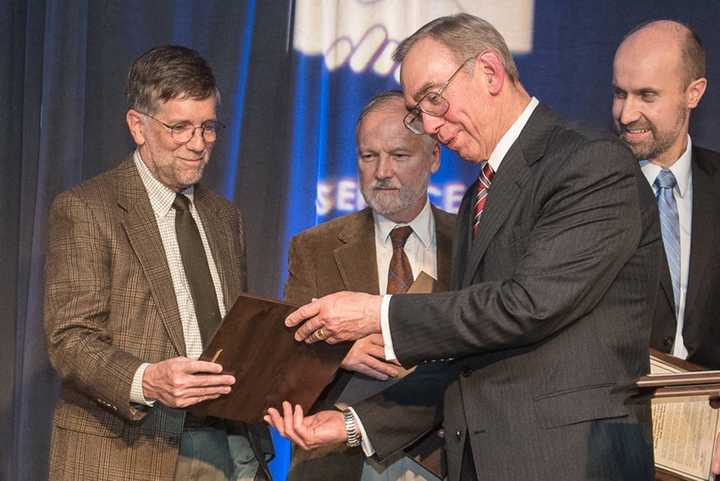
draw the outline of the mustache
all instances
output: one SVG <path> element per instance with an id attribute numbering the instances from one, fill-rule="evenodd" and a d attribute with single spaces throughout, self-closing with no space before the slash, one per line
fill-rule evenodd
<path id="1" fill-rule="evenodd" d="M 375 189 L 379 189 L 394 188 L 396 189 L 400 187 L 395 185 L 394 185 L 391 179 L 383 179 L 381 180 L 376 180 L 372 183 L 371 188 Z"/>
<path id="2" fill-rule="evenodd" d="M 619 129 L 621 133 L 626 132 L 630 130 L 640 129 L 647 130 L 654 130 L 654 125 L 646 120 L 637 120 L 626 124 L 619 123 Z"/>

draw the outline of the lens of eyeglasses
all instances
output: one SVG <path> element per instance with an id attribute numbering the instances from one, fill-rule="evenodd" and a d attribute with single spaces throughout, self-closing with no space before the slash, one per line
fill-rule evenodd
<path id="1" fill-rule="evenodd" d="M 445 114 L 449 108 L 449 103 L 441 94 L 434 92 L 430 92 L 422 98 L 419 105 L 420 110 L 434 116 L 441 116 Z"/>
<path id="2" fill-rule="evenodd" d="M 424 135 L 424 129 L 420 111 L 410 112 L 405 116 L 403 121 L 406 128 L 415 134 L 420 135 Z"/>
<path id="3" fill-rule="evenodd" d="M 222 125 L 218 122 L 204 122 L 200 127 L 195 127 L 189 124 L 181 124 L 173 126 L 171 130 L 171 133 L 174 140 L 179 143 L 186 143 L 190 141 L 195 134 L 195 130 L 199 128 L 204 141 L 210 143 L 216 141 L 217 137 L 217 132 Z"/>

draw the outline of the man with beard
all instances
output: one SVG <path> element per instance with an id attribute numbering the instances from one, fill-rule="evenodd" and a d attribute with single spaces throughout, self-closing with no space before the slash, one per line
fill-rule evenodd
<path id="1" fill-rule="evenodd" d="M 652 347 L 712 369 L 720 369 L 720 327 L 717 322 L 720 312 L 720 269 L 712 262 L 720 252 L 720 154 L 695 146 L 688 134 L 690 113 L 699 103 L 706 89 L 705 54 L 697 35 L 687 27 L 677 22 L 664 20 L 650 22 L 631 31 L 617 49 L 613 66 L 613 115 L 620 137 L 632 150 L 657 197 L 665 255 L 662 259 L 661 290 L 657 296 L 651 341 Z"/>
<path id="2" fill-rule="evenodd" d="M 299 341 L 336 343 L 382 332 L 386 359 L 398 359 L 403 366 L 449 358 L 459 371 L 431 406 L 420 393 L 406 392 L 404 400 L 410 413 L 426 412 L 425 422 L 430 423 L 442 415 L 449 481 L 533 479 L 539 481 L 650 481 L 653 477 L 650 411 L 646 402 L 631 403 L 633 381 L 649 369 L 649 340 L 661 245 L 655 201 L 632 154 L 618 140 L 592 138 L 572 128 L 525 90 L 507 44 L 491 23 L 465 13 L 432 20 L 399 45 L 393 59 L 402 62 L 400 77 L 408 112 L 404 125 L 413 132 L 425 132 L 478 166 L 478 179 L 468 190 L 459 209 L 449 293 L 377 295 L 347 292 L 331 294 L 298 309 L 285 320 L 288 326 L 300 325 L 294 336 Z M 389 420 L 360 403 L 353 406 L 358 418 L 327 410 L 305 418 L 300 408 L 283 402 L 282 413 L 270 408 L 266 419 L 306 450 L 331 442 L 355 440 L 359 431 L 381 459 L 401 442 L 391 434 L 407 422 L 401 415 Z"/>
<path id="3" fill-rule="evenodd" d="M 720 327 L 717 322 L 720 312 L 720 268 L 712 262 L 720 253 L 720 154 L 694 145 L 688 133 L 691 110 L 697 107 L 707 87 L 705 75 L 705 53 L 697 34 L 683 24 L 674 21 L 662 20 L 641 25 L 630 32 L 617 49 L 613 66 L 613 114 L 616 128 L 621 138 L 632 150 L 657 197 L 665 255 L 661 258 L 660 291 L 656 298 L 651 339 L 654 348 L 711 369 L 720 369 Z M 720 436 L 711 469 L 714 474 L 720 474 Z"/>
<path id="4" fill-rule="evenodd" d="M 402 93 L 397 90 L 376 95 L 362 110 L 356 126 L 357 162 L 362 193 L 369 207 L 357 213 L 336 219 L 307 230 L 292 239 L 289 256 L 289 275 L 285 290 L 286 301 L 300 305 L 333 292 L 350 290 L 379 294 L 404 292 L 421 270 L 437 279 L 434 290 L 447 290 L 449 282 L 451 244 L 454 216 L 432 206 L 427 197 L 429 178 L 439 167 L 439 146 L 428 136 L 415 136 L 402 125 L 406 113 Z M 431 481 L 437 479 L 409 458 L 403 457 L 388 466 L 367 463 L 359 446 L 319 456 L 295 449 L 289 481 L 375 480 L 418 479 L 416 475 Z M 342 364 L 342 369 L 315 406 L 316 410 L 332 408 L 336 402 L 348 402 L 358 378 L 369 377 L 383 381 L 393 379 L 400 371 L 399 365 L 384 360 L 381 335 L 375 334 L 355 342 Z M 401 382 L 413 382 L 415 372 Z M 438 436 L 431 431 L 426 437 Z"/>

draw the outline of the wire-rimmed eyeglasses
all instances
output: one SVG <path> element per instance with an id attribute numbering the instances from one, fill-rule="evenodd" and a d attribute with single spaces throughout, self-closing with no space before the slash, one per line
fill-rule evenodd
<path id="1" fill-rule="evenodd" d="M 450 84 L 453 79 L 468 62 L 477 58 L 475 56 L 465 59 L 442 86 L 438 91 L 430 91 L 424 94 L 416 104 L 403 119 L 404 126 L 413 133 L 422 136 L 425 132 L 423 127 L 422 116 L 423 113 L 435 117 L 443 116 L 449 110 L 449 103 L 446 98 L 442 95 Z"/>
<path id="2" fill-rule="evenodd" d="M 162 125 L 169 130 L 173 141 L 179 144 L 184 144 L 190 141 L 194 136 L 197 129 L 201 129 L 201 133 L 203 140 L 207 143 L 214 143 L 217 139 L 218 131 L 226 127 L 222 122 L 215 120 L 208 120 L 197 126 L 187 122 L 182 122 L 171 125 L 164 122 L 145 112 L 138 112 L 154 120 Z"/>

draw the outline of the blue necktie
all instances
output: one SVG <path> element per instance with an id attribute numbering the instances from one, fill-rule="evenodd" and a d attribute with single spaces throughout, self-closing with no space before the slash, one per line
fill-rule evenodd
<path id="1" fill-rule="evenodd" d="M 663 244 L 671 277 L 675 304 L 675 311 L 677 315 L 680 299 L 680 240 L 679 219 L 677 205 L 674 195 L 673 190 L 677 183 L 674 175 L 670 170 L 662 169 L 656 178 L 654 184 L 657 189 L 657 200 Z"/>

